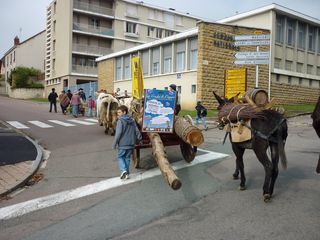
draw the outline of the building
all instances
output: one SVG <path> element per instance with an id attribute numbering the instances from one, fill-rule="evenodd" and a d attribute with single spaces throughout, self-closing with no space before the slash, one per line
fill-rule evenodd
<path id="1" fill-rule="evenodd" d="M 235 35 L 249 35 L 258 30 L 268 35 L 268 30 L 254 28 L 240 27 L 229 25 L 205 22 L 199 22 L 197 27 L 191 30 L 149 43 L 115 53 L 104 56 L 97 59 L 98 64 L 99 88 L 105 89 L 109 92 L 113 92 L 117 88 L 131 92 L 132 86 L 130 67 L 130 59 L 134 56 L 140 56 L 144 75 L 144 84 L 146 89 L 166 89 L 172 83 L 176 84 L 178 89 L 181 100 L 181 105 L 183 109 L 194 110 L 197 100 L 201 100 L 206 106 L 211 109 L 215 107 L 215 102 L 212 91 L 216 91 L 223 96 L 225 81 L 224 83 L 225 70 L 230 69 L 243 69 L 245 66 L 234 65 L 234 56 L 236 49 L 233 39 Z M 261 65 L 260 70 L 260 86 L 264 88 L 268 87 L 268 65 Z M 247 88 L 253 88 L 255 83 L 255 65 L 247 66 Z M 242 47 L 243 50 L 254 50 L 256 47 Z M 261 50 L 268 51 L 270 46 L 264 46 Z"/>
<path id="2" fill-rule="evenodd" d="M 44 72 L 45 47 L 43 47 L 45 43 L 45 30 L 44 30 L 20 43 L 20 39 L 16 36 L 14 39 L 14 44 L 4 55 L 2 59 L 2 65 L 1 72 L 5 75 L 6 88 L 6 92 L 8 92 L 8 86 L 7 81 L 11 73 L 16 67 L 21 66 L 38 69 L 42 72 Z"/>
<path id="3" fill-rule="evenodd" d="M 271 76 L 272 82 L 281 84 L 283 89 L 271 89 L 275 94 L 284 101 L 292 103 L 296 102 L 301 102 L 300 96 L 302 97 L 305 95 L 300 91 L 306 91 L 319 96 L 320 80 L 320 20 L 276 4 L 272 4 L 267 6 L 220 20 L 217 22 L 242 26 L 255 27 L 269 29 L 271 32 Z M 287 100 L 291 96 L 297 96 L 298 99 Z"/>
<path id="4" fill-rule="evenodd" d="M 315 103 L 320 94 L 319 79 L 320 55 L 317 51 L 320 47 L 319 33 L 320 29 L 318 24 L 315 30 L 316 35 L 308 34 L 308 44 L 313 44 L 311 50 L 305 41 L 305 49 L 301 49 L 295 45 L 289 48 L 284 41 L 282 44 L 276 42 L 274 31 L 266 25 L 276 16 L 274 10 L 270 12 L 261 14 L 261 18 L 251 19 L 252 25 L 246 23 L 240 24 L 229 24 L 206 22 L 199 22 L 197 28 L 172 36 L 98 58 L 99 82 L 99 87 L 112 92 L 117 88 L 131 90 L 130 59 L 135 55 L 139 55 L 142 60 L 145 82 L 145 88 L 156 88 L 161 89 L 165 88 L 171 83 L 175 83 L 180 93 L 182 109 L 193 110 L 197 100 L 202 100 L 208 108 L 213 108 L 216 104 L 212 96 L 213 90 L 224 96 L 225 91 L 225 70 L 246 69 L 246 89 L 251 89 L 255 87 L 256 75 L 256 65 L 240 65 L 234 64 L 235 59 L 234 55 L 238 52 L 256 51 L 256 46 L 245 46 L 235 47 L 234 37 L 240 35 L 253 35 L 259 33 L 270 34 L 271 39 L 271 64 L 259 65 L 259 87 L 269 92 L 271 98 L 275 97 L 276 101 L 282 104 Z M 260 46 L 260 51 L 268 52 L 270 48 L 268 44 L 267 46 Z M 310 17 L 299 13 L 300 19 L 307 21 Z M 298 42 L 298 33 L 294 32 L 295 42 Z M 267 8 L 279 8 L 283 8 L 273 4 Z M 299 66 L 303 64 L 300 71 L 292 66 Z M 285 32 L 283 28 L 278 34 Z M 264 19 L 267 15 L 272 18 Z M 287 11 L 298 13 L 284 8 Z M 313 19 L 314 23 L 318 20 Z M 258 27 L 255 24 L 263 27 Z"/>
<path id="5" fill-rule="evenodd" d="M 178 12 L 173 9 L 167 9 L 154 6 L 145 3 L 141 1 L 119 0 L 54 0 L 47 9 L 46 45 L 45 75 L 47 91 L 54 87 L 59 91 L 63 88 L 92 81 L 97 81 L 97 69 L 95 58 L 162 38 L 181 32 L 196 26 L 196 22 L 200 19 L 187 13 L 183 14 Z"/>

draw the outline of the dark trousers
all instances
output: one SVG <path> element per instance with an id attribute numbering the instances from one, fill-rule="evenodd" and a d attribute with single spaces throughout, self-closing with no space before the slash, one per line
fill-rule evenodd
<path id="1" fill-rule="evenodd" d="M 65 114 L 67 109 L 67 106 L 63 106 L 60 104 L 61 109 L 63 114 Z"/>
<path id="2" fill-rule="evenodd" d="M 50 102 L 50 108 L 49 112 L 52 112 L 52 105 L 54 105 L 54 109 L 56 113 L 57 111 L 57 109 L 56 102 Z"/>

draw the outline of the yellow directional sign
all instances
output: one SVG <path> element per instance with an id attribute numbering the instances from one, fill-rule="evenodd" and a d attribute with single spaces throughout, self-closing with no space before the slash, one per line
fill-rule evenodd
<path id="1" fill-rule="evenodd" d="M 239 97 L 243 97 L 244 93 L 246 92 L 246 88 L 247 74 L 246 68 L 243 68 L 239 69 L 233 69 L 225 70 L 225 97 L 229 99 L 236 95 L 240 92 Z"/>

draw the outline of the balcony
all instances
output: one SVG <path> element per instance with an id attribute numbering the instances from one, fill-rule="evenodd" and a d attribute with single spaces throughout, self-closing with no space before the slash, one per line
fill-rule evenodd
<path id="1" fill-rule="evenodd" d="M 111 48 L 102 47 L 96 46 L 91 46 L 87 45 L 79 44 L 74 43 L 73 46 L 73 52 L 76 52 L 88 55 L 94 55 L 101 56 L 109 54 L 113 52 Z"/>
<path id="2" fill-rule="evenodd" d="M 78 65 L 72 65 L 72 72 L 75 73 L 85 74 L 92 75 L 97 75 L 98 72 L 97 67 L 86 66 Z"/>
<path id="3" fill-rule="evenodd" d="M 113 9 L 99 6 L 97 5 L 87 3 L 76 1 L 74 1 L 74 9 L 76 9 L 86 11 L 92 13 L 96 13 L 109 16 L 114 16 L 114 12 Z"/>
<path id="4" fill-rule="evenodd" d="M 73 23 L 73 30 L 78 31 L 80 31 L 93 34 L 98 34 L 106 36 L 110 36 L 113 37 L 114 35 L 114 30 L 110 28 L 102 27 L 98 27 L 91 25 L 75 23 Z"/>

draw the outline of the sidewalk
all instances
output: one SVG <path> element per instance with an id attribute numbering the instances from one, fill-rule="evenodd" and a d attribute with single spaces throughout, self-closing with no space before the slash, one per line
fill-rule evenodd
<path id="1" fill-rule="evenodd" d="M 21 132 L 15 131 L 14 129 L 10 128 L 4 123 L 0 121 L 0 197 L 4 196 L 9 193 L 22 186 L 31 178 L 38 168 L 41 162 L 42 156 L 42 151 L 38 144 L 28 137 Z"/>

